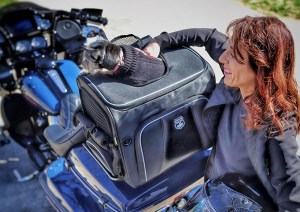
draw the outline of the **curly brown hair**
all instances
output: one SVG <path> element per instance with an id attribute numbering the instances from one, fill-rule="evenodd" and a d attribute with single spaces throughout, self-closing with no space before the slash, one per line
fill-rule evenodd
<path id="1" fill-rule="evenodd" d="M 253 129 L 260 129 L 267 126 L 270 126 L 272 133 L 281 134 L 284 132 L 284 125 L 289 126 L 288 121 L 286 118 L 289 113 L 296 112 L 296 130 L 299 134 L 299 125 L 300 115 L 298 86 L 295 77 L 295 64 L 294 41 L 290 31 L 282 21 L 275 17 L 252 17 L 246 16 L 246 17 L 232 21 L 227 28 L 227 32 L 233 44 L 233 50 L 236 58 L 242 58 L 241 54 L 238 47 L 240 43 L 249 55 L 249 63 L 256 76 L 256 87 L 254 93 L 245 102 L 245 108 L 249 111 L 245 121 L 246 127 Z"/>

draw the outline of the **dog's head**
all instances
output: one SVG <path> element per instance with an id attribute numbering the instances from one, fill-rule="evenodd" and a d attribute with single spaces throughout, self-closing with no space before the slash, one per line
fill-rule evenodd
<path id="1" fill-rule="evenodd" d="M 120 57 L 121 47 L 117 45 L 113 44 L 108 41 L 104 40 L 97 40 L 85 46 L 84 47 L 82 53 L 82 62 L 83 72 L 85 73 L 98 74 L 96 73 L 107 74 L 112 74 L 112 71 L 116 65 L 121 63 L 123 61 Z"/>

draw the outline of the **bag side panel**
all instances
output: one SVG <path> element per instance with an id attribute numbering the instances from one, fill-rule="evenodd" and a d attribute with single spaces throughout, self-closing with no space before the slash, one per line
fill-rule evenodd
<path id="1" fill-rule="evenodd" d="M 186 158 L 204 149 L 203 148 L 201 137 L 202 132 L 200 132 L 196 122 L 198 119 L 194 117 L 192 110 L 203 109 L 207 102 L 207 98 L 201 96 L 198 98 L 192 98 L 186 103 L 170 110 L 165 111 L 145 121 L 137 131 L 135 142 L 136 146 L 137 160 L 139 169 L 140 179 L 146 182 L 152 179 L 182 161 Z"/>

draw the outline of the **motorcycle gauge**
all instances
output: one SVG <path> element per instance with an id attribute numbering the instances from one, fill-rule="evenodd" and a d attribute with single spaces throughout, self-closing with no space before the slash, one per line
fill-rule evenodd
<path id="1" fill-rule="evenodd" d="M 40 16 L 36 15 L 34 17 L 37 24 L 38 28 L 45 30 L 47 30 L 51 27 L 51 23 L 50 22 L 48 19 L 42 19 Z"/>
<path id="2" fill-rule="evenodd" d="M 47 46 L 47 43 L 44 37 L 36 37 L 32 38 L 31 42 L 31 46 L 35 49 L 39 49 L 44 48 Z"/>
<path id="3" fill-rule="evenodd" d="M 32 47 L 30 41 L 28 40 L 20 40 L 22 41 L 18 41 L 16 44 L 16 50 L 17 52 L 22 54 L 31 51 Z"/>

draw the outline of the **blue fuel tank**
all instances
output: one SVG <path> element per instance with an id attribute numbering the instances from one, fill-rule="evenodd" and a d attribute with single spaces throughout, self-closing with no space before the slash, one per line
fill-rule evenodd
<path id="1" fill-rule="evenodd" d="M 38 71 L 28 71 L 24 76 L 21 85 L 22 94 L 23 94 L 25 98 L 35 105 L 40 109 L 52 115 L 57 115 L 60 111 L 60 100 L 66 95 L 70 93 L 74 93 L 79 95 L 79 91 L 77 86 L 76 79 L 80 72 L 79 67 L 73 62 L 69 60 L 57 60 L 55 66 L 50 68 L 43 69 Z"/>

